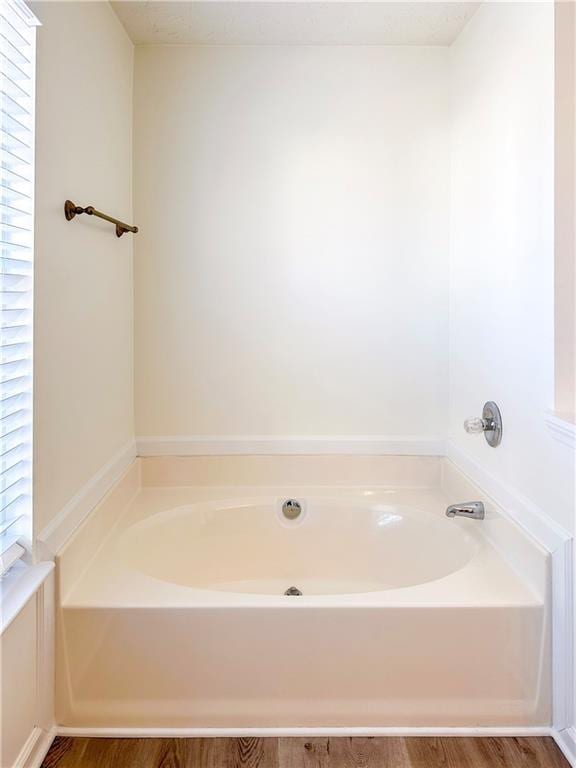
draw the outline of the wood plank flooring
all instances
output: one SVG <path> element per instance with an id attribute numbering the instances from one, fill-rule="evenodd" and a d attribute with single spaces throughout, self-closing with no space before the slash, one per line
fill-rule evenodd
<path id="1" fill-rule="evenodd" d="M 43 763 L 41 768 L 570 768 L 553 739 L 544 737 L 518 738 L 314 738 L 166 739 L 98 739 L 57 737 Z"/>

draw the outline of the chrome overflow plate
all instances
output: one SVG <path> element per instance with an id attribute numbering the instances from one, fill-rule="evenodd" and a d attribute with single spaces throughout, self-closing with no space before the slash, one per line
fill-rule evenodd
<path id="1" fill-rule="evenodd" d="M 289 520 L 293 520 L 297 519 L 300 515 L 302 511 L 302 506 L 297 500 L 293 499 L 288 499 L 283 503 L 282 508 L 282 513 L 285 518 Z"/>

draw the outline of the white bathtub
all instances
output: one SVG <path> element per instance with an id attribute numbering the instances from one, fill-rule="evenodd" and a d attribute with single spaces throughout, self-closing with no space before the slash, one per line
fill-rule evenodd
<path id="1" fill-rule="evenodd" d="M 484 535 L 484 522 L 445 518 L 446 499 L 440 489 L 372 487 L 222 487 L 141 488 L 101 550 L 64 596 L 59 626 L 58 713 L 60 725 L 85 728 L 196 728 L 544 726 L 549 722 L 549 676 L 547 619 L 543 598 L 508 566 Z M 286 521 L 281 512 L 283 500 L 297 498 L 304 509 L 297 521 Z M 300 589 L 302 596 L 283 595 L 290 586 Z"/>

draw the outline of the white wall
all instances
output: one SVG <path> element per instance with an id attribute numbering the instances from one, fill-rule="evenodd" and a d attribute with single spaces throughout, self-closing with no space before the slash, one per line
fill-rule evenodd
<path id="1" fill-rule="evenodd" d="M 84 216 L 67 223 L 62 212 L 66 197 L 83 206 L 90 204 L 128 221 L 132 219 L 131 190 L 131 155 L 133 47 L 108 3 L 40 2 L 31 5 L 42 24 L 38 32 L 35 291 L 35 527 L 38 534 L 88 481 L 133 437 L 133 368 L 132 235 L 117 239 L 112 225 Z"/>
<path id="2" fill-rule="evenodd" d="M 448 187 L 447 50 L 439 48 L 317 47 L 148 47 L 136 49 L 135 88 L 135 216 L 142 229 L 135 242 L 137 435 L 436 435 L 444 431 L 447 401 L 447 191 Z"/>
<path id="3" fill-rule="evenodd" d="M 553 439 L 545 423 L 546 410 L 554 406 L 554 46 L 554 20 L 552 3 L 483 4 L 450 50 L 452 79 L 450 324 L 450 438 L 456 451 L 464 451 L 481 469 L 569 530 L 574 530 L 574 454 Z M 480 414 L 484 400 L 496 400 L 503 413 L 504 437 L 501 447 L 492 450 L 480 436 L 468 435 L 461 429 L 464 418 Z"/>

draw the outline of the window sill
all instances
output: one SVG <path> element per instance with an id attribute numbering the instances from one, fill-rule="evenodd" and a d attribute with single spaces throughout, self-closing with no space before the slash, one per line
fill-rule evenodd
<path id="1" fill-rule="evenodd" d="M 576 423 L 574 418 L 566 414 L 562 414 L 552 411 L 548 411 L 545 416 L 546 425 L 552 438 L 564 445 L 576 451 Z"/>
<path id="2" fill-rule="evenodd" d="M 0 616 L 0 636 L 3 634 L 22 609 L 41 587 L 54 568 L 54 562 L 42 562 L 36 565 L 30 565 L 20 562 L 13 566 L 0 580 L 0 595 L 1 599 Z"/>

